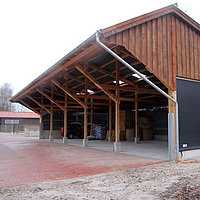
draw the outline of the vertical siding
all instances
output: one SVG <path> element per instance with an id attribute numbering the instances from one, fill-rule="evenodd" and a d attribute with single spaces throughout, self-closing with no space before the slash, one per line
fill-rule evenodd
<path id="1" fill-rule="evenodd" d="M 157 37 L 158 39 L 157 25 L 157 21 L 156 19 L 152 21 L 152 44 L 153 58 L 152 57 L 153 61 L 152 65 L 153 67 L 153 72 L 156 74 L 158 74 L 158 53 L 157 55 L 158 49 L 158 42 Z"/>
<path id="2" fill-rule="evenodd" d="M 132 51 L 135 56 L 135 40 L 136 42 L 135 35 L 135 28 L 134 27 L 130 29 L 129 30 L 129 47 L 128 48 L 131 53 Z"/>
<path id="3" fill-rule="evenodd" d="M 167 79 L 168 77 L 167 81 L 169 84 L 170 85 L 174 87 L 175 82 L 174 84 L 173 81 L 173 63 L 172 58 L 173 60 L 172 56 L 173 58 L 172 53 L 172 19 L 170 15 L 168 15 L 167 18 L 167 31 L 168 29 L 167 34 L 167 53 L 168 57 L 167 61 L 168 73 Z"/>
<path id="4" fill-rule="evenodd" d="M 168 74 L 167 71 L 168 71 L 167 60 L 168 59 L 167 56 L 167 43 L 166 36 L 167 32 L 166 28 L 167 30 L 166 23 L 167 25 L 166 20 L 166 15 L 165 17 L 164 15 L 162 24 L 163 28 L 163 34 L 162 32 L 163 41 L 163 51 L 162 55 L 163 59 L 163 65 L 162 70 L 163 72 L 162 77 L 165 77 L 163 78 L 168 84 L 167 79 Z"/>
<path id="5" fill-rule="evenodd" d="M 181 69 L 181 74 L 182 72 L 183 76 L 186 76 L 186 67 L 183 68 L 182 66 L 186 66 L 186 58 L 185 60 L 186 56 L 186 50 L 185 41 L 186 43 L 185 36 L 185 28 L 183 22 L 181 22 L 180 25 L 180 30 L 181 36 L 180 34 L 181 46 L 181 67 L 180 65 Z"/>
<path id="6" fill-rule="evenodd" d="M 197 37 L 198 39 L 198 47 L 197 51 L 198 63 L 198 73 L 199 71 L 198 76 L 199 78 L 197 79 L 200 79 L 200 35 L 199 33 Z"/>
<path id="7" fill-rule="evenodd" d="M 129 30 L 125 30 L 123 33 L 123 44 L 126 49 L 128 49 L 129 45 L 129 36 L 128 38 L 129 34 Z"/>
<path id="8" fill-rule="evenodd" d="M 145 23 L 141 25 L 142 31 L 142 55 L 141 60 L 145 63 L 147 63 L 147 44 L 146 46 L 147 42 L 147 24 Z"/>
<path id="9" fill-rule="evenodd" d="M 190 73 L 190 78 L 194 78 L 194 58 L 193 60 L 194 56 L 194 40 L 193 33 L 192 29 L 189 29 L 190 37 L 189 39 L 190 43 L 189 48 L 190 46 L 190 59 L 189 57 L 190 61 L 190 71 L 191 75 Z M 181 66 L 184 67 L 184 65 Z M 184 75 L 182 74 L 181 74 L 182 76 Z"/>
<path id="10" fill-rule="evenodd" d="M 177 51 L 176 56 L 176 62 L 177 60 L 176 64 L 177 62 L 176 69 L 177 69 L 176 73 L 178 74 L 182 74 L 181 65 L 181 44 L 180 31 L 181 33 L 180 28 L 180 22 L 176 17 L 175 21 L 176 35 L 176 53 Z"/>
<path id="11" fill-rule="evenodd" d="M 194 63 L 195 75 L 194 73 L 195 79 L 198 79 L 199 78 L 198 73 L 199 75 L 198 67 L 199 63 L 198 62 L 198 52 L 197 45 L 198 43 L 197 34 L 198 33 L 194 32 Z"/>
<path id="12" fill-rule="evenodd" d="M 118 33 L 112 36 L 108 37 L 108 41 L 116 44 L 122 45 L 130 51 L 135 56 L 140 60 L 162 81 L 171 88 L 176 89 L 175 77 L 177 76 L 190 78 L 195 79 L 200 79 L 200 35 L 193 30 L 177 18 L 174 19 L 172 24 L 172 16 L 169 14 L 152 20 L 129 29 Z M 172 34 L 174 34 L 175 44 L 172 44 Z M 176 49 L 173 55 L 172 52 L 173 46 Z M 173 29 L 174 33 L 172 33 L 172 26 L 173 24 Z M 176 74 L 174 74 L 174 71 L 176 67 Z M 173 69 L 173 62 L 175 67 L 173 71 Z"/>
<path id="13" fill-rule="evenodd" d="M 163 54 L 162 50 L 163 52 L 163 47 L 161 46 L 163 46 L 162 42 L 163 44 L 162 30 L 163 26 L 162 28 L 162 18 L 158 18 L 157 20 L 158 28 L 157 30 L 158 34 L 158 39 L 157 37 L 158 43 L 158 53 L 157 51 L 158 57 L 158 74 L 161 78 L 163 75 L 163 59 L 162 54 Z"/>
<path id="14" fill-rule="evenodd" d="M 153 59 L 152 44 L 152 35 L 153 37 L 152 28 L 152 21 L 148 21 L 147 24 L 147 44 L 146 42 L 147 48 L 147 61 L 146 65 L 153 71 L 153 65 L 152 67 L 153 62 L 152 57 Z"/>
<path id="15" fill-rule="evenodd" d="M 185 25 L 185 48 L 186 56 L 185 54 L 186 58 L 185 56 L 186 64 L 185 68 L 186 72 L 186 77 L 189 77 L 190 75 L 190 62 L 189 64 L 190 58 L 189 60 L 190 55 L 189 42 L 188 38 L 189 36 L 189 30 L 187 25 Z"/>
<path id="16" fill-rule="evenodd" d="M 200 56 L 199 38 L 200 36 L 197 32 L 183 22 L 176 18 L 175 28 L 176 30 L 176 58 L 177 66 L 176 64 L 177 74 L 175 75 L 185 78 L 195 79 L 199 80 L 200 78 L 199 72 L 200 68 L 199 58 Z"/>

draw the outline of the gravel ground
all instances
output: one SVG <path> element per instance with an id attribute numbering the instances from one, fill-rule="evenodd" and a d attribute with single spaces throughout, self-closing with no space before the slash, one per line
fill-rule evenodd
<path id="1" fill-rule="evenodd" d="M 184 163 L 168 162 L 144 167 L 109 173 L 85 177 L 67 180 L 30 184 L 0 189 L 0 198 L 5 200 L 10 199 L 20 200 L 25 199 L 78 199 L 107 199 L 111 200 L 124 199 L 166 199 L 200 199 L 200 162 L 190 163 Z"/>

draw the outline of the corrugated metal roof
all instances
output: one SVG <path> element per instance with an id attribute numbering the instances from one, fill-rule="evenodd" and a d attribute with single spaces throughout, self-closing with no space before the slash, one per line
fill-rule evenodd
<path id="1" fill-rule="evenodd" d="M 0 111 L 0 118 L 39 118 L 41 117 L 37 114 L 33 112 L 18 112 L 4 111 Z"/>

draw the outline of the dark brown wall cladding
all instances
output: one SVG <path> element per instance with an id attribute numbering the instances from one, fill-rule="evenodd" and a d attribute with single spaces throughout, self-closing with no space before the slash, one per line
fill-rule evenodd
<path id="1" fill-rule="evenodd" d="M 177 18 L 175 18 L 175 28 L 176 48 L 176 72 L 177 76 L 200 80 L 200 35 L 196 31 L 192 29 Z"/>
<path id="2" fill-rule="evenodd" d="M 142 24 L 128 29 L 108 37 L 108 42 L 117 44 L 122 45 L 134 55 L 148 67 L 158 78 L 164 82 L 171 88 L 176 90 L 176 83 L 175 76 L 185 77 L 193 79 L 200 79 L 200 35 L 185 24 L 182 21 L 170 14 L 154 19 Z"/>
<path id="3" fill-rule="evenodd" d="M 132 53 L 140 60 L 157 76 L 168 85 L 172 88 L 174 88 L 172 68 L 172 20 L 170 15 L 166 15 L 153 20 L 152 20 L 124 31 L 118 33 L 107 38 L 110 43 L 116 43 L 123 46 Z"/>

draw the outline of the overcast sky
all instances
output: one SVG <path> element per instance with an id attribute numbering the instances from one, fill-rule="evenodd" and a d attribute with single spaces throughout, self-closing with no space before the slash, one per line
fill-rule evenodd
<path id="1" fill-rule="evenodd" d="M 108 27 L 121 22 L 160 8 L 170 5 L 177 1 L 171 0 L 145 0 L 147 1 L 125 0 L 121 1 L 115 0 L 103 0 L 99 1 L 93 0 L 0 0 L 0 86 L 5 82 L 11 83 L 14 89 L 15 94 L 21 90 L 33 80 L 81 43 L 98 30 Z M 184 11 L 189 9 L 189 15 L 195 20 L 200 23 L 200 16 L 199 12 L 200 4 L 200 0 L 178 0 L 178 6 Z"/>

